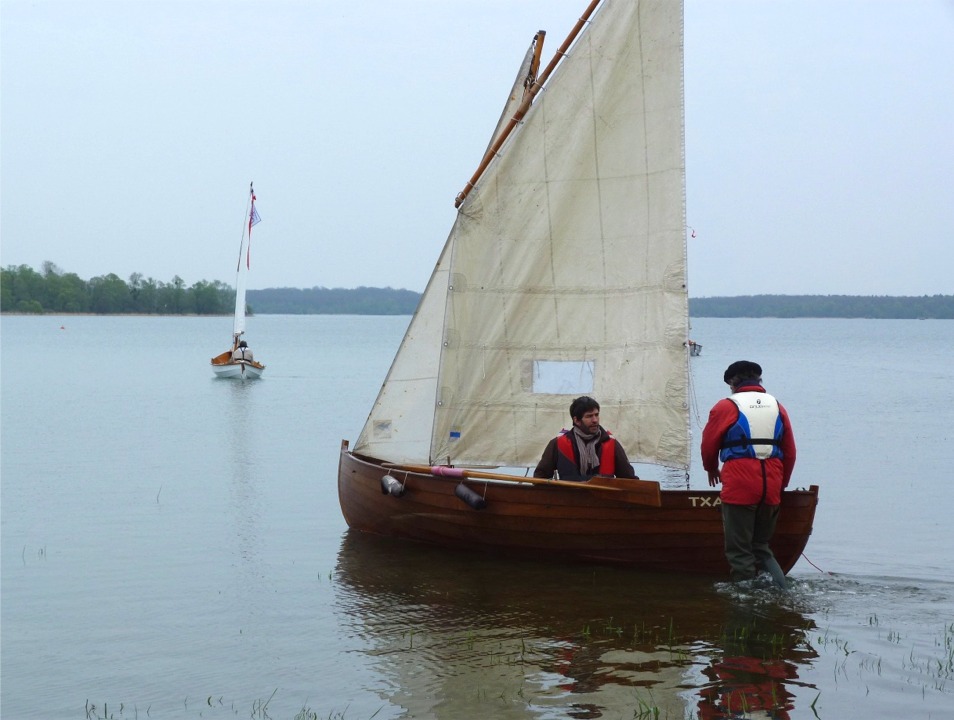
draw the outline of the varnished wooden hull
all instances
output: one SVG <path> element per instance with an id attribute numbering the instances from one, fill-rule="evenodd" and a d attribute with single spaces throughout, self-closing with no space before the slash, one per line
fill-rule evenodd
<path id="1" fill-rule="evenodd" d="M 349 527 L 360 531 L 453 547 L 559 560 L 622 564 L 648 570 L 727 576 L 718 490 L 663 490 L 661 508 L 620 502 L 609 494 L 545 485 L 531 485 L 466 479 L 466 484 L 487 502 L 483 509 L 474 509 L 454 494 L 460 480 L 385 468 L 379 461 L 350 454 L 345 442 L 339 459 L 338 492 L 342 512 Z M 808 490 L 786 491 L 772 547 L 780 566 L 787 573 L 801 556 L 811 532 L 817 500 L 817 485 Z M 405 486 L 400 498 L 383 492 L 381 478 L 389 473 Z"/>

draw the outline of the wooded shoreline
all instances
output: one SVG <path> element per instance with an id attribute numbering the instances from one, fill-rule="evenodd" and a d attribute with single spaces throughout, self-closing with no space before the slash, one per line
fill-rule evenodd
<path id="1" fill-rule="evenodd" d="M 743 318 L 782 318 L 787 319 L 812 318 L 867 319 L 954 319 L 954 296 L 898 297 L 838 296 L 738 296 L 734 297 L 702 298 L 690 299 L 690 317 Z M 393 303 L 378 307 L 366 300 L 352 304 L 338 301 L 327 308 L 311 310 L 260 310 L 249 315 L 412 315 L 417 304 L 403 312 L 394 310 Z M 206 313 L 192 312 L 110 312 L 42 310 L 3 310 L 1 315 L 124 316 L 208 317 L 230 315 L 226 311 Z M 360 288 L 343 292 L 357 292 Z"/>
<path id="2" fill-rule="evenodd" d="M 234 289 L 219 281 L 200 281 L 189 286 L 178 276 L 165 283 L 134 273 L 126 282 L 114 274 L 83 280 L 73 273 L 62 273 L 53 263 L 45 263 L 42 274 L 25 265 L 4 267 L 0 273 L 0 312 L 7 314 L 148 315 L 197 316 L 229 315 L 234 311 Z M 859 318 L 880 319 L 954 319 L 954 295 L 937 295 L 917 296 L 781 295 L 761 295 L 689 298 L 689 317 Z M 249 314 L 412 315 L 422 294 L 406 289 L 366 287 L 350 288 L 271 288 L 246 291 Z"/>

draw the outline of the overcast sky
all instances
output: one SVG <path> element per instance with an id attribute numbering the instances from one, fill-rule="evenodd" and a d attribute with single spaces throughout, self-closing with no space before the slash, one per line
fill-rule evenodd
<path id="1" fill-rule="evenodd" d="M 221 280 L 232 285 L 249 182 L 254 180 L 262 222 L 253 231 L 249 288 L 388 286 L 422 291 L 455 217 L 454 197 L 475 170 L 523 55 L 536 29 L 547 29 L 546 62 L 586 6 L 587 0 L 281 0 L 99 1 L 1 0 L 0 5 L 0 264 L 40 267 L 46 260 L 85 279 L 113 272 L 126 280 L 134 271 L 161 281 Z M 691 297 L 764 293 L 893 295 L 954 294 L 954 0 L 686 0 L 687 208 L 696 237 L 689 239 Z"/>

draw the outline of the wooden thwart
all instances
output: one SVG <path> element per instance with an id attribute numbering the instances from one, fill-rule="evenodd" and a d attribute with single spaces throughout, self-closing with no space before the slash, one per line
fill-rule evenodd
<path id="1" fill-rule="evenodd" d="M 626 503 L 660 507 L 662 502 L 659 482 L 634 479 L 628 479 L 598 476 L 589 481 L 579 482 L 519 476 L 470 470 L 446 466 L 408 465 L 389 463 L 383 463 L 384 467 L 421 474 L 429 474 L 444 477 L 460 479 L 485 479 L 519 483 L 555 486 L 580 491 L 604 494 L 606 498 Z"/>

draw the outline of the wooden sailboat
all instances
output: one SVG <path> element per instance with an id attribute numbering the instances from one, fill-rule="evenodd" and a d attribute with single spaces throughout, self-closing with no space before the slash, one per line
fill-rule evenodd
<path id="1" fill-rule="evenodd" d="M 250 243 L 252 227 L 260 221 L 260 217 L 255 207 L 255 195 L 253 186 L 250 182 L 249 207 L 247 214 L 247 224 L 243 222 L 243 228 L 236 273 L 236 291 L 232 343 L 231 348 L 211 359 L 211 366 L 216 376 L 222 378 L 258 379 L 262 374 L 266 366 L 254 359 L 253 353 L 242 338 L 246 330 L 246 281 L 250 263 Z"/>
<path id="2" fill-rule="evenodd" d="M 477 171 L 457 198 L 458 216 L 376 401 L 353 449 L 343 440 L 339 463 L 338 488 L 342 513 L 352 529 L 448 546 L 558 559 L 621 563 L 650 569 L 726 575 L 718 490 L 662 489 L 659 482 L 598 477 L 584 483 L 527 477 L 548 441 L 568 422 L 568 408 L 575 395 L 593 395 L 601 404 L 601 424 L 611 429 L 634 463 L 689 470 L 690 461 L 688 311 L 686 256 L 682 4 L 671 0 L 593 0 L 547 67 L 537 76 L 535 62 L 525 62 L 514 88 L 524 88 L 509 120 L 499 126 Z M 818 487 L 807 490 L 787 491 L 772 548 L 786 573 L 798 560 L 812 529 Z M 532 50 L 538 58 L 544 35 L 538 32 Z"/>

